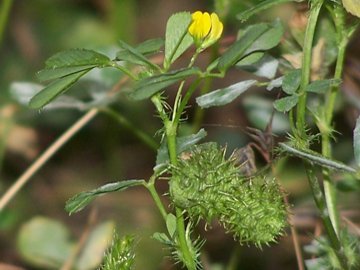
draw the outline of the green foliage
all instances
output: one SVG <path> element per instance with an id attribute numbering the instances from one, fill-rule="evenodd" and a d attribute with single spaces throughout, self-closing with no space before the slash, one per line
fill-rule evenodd
<path id="1" fill-rule="evenodd" d="M 135 48 L 138 52 L 144 55 L 154 54 L 155 53 L 159 53 L 164 46 L 165 42 L 164 43 L 164 39 L 160 38 L 156 38 L 152 39 L 149 39 L 137 45 Z"/>
<path id="2" fill-rule="evenodd" d="M 135 237 L 128 235 L 121 238 L 119 236 L 116 232 L 114 232 L 112 244 L 108 251 L 106 252 L 103 265 L 100 269 L 103 270 L 130 270 L 134 269 L 135 255 L 134 249 L 135 243 Z"/>
<path id="3" fill-rule="evenodd" d="M 312 151 L 308 149 L 299 149 L 288 144 L 284 143 L 279 143 L 279 145 L 282 149 L 283 150 L 291 155 L 304 159 L 321 166 L 324 167 L 331 169 L 350 172 L 351 173 L 356 173 L 356 170 L 338 161 L 332 160 L 325 157 L 314 151 Z"/>
<path id="4" fill-rule="evenodd" d="M 72 50 L 63 51 L 56 54 L 51 57 L 47 60 L 46 59 L 45 65 L 46 69 L 54 69 L 66 67 L 81 66 L 91 65 L 95 65 L 100 67 L 109 65 L 110 59 L 106 56 L 92 50 L 82 49 L 70 49 Z"/>
<path id="5" fill-rule="evenodd" d="M 290 95 L 292 95 L 296 92 L 300 85 L 301 75 L 301 69 L 296 69 L 289 72 L 285 75 L 284 75 L 282 83 L 282 88 L 284 92 Z"/>
<path id="6" fill-rule="evenodd" d="M 276 100 L 274 103 L 274 107 L 277 111 L 282 112 L 287 112 L 291 110 L 292 108 L 296 106 L 299 100 L 298 96 L 296 95 L 291 95 L 293 96 L 289 96 Z"/>
<path id="7" fill-rule="evenodd" d="M 83 192 L 78 194 L 67 201 L 65 208 L 65 210 L 71 214 L 81 211 L 85 207 L 97 197 L 112 192 L 122 191 L 130 187 L 139 186 L 145 184 L 144 180 L 126 180 L 107 184 L 100 187 L 91 191 Z"/>
<path id="8" fill-rule="evenodd" d="M 244 11 L 237 15 L 237 18 L 242 21 L 246 21 L 247 20 L 254 15 L 259 13 L 260 12 L 270 8 L 277 5 L 285 3 L 295 1 L 293 0 L 265 0 Z"/>
<path id="9" fill-rule="evenodd" d="M 166 27 L 165 42 L 165 52 L 164 65 L 165 69 L 168 69 L 172 63 L 184 53 L 186 49 L 190 47 L 193 41 L 191 36 L 188 33 L 188 27 L 191 21 L 191 16 L 189 12 L 181 12 L 172 15 L 168 20 Z"/>
<path id="10" fill-rule="evenodd" d="M 279 20 L 275 20 L 272 24 L 268 24 L 262 23 L 249 26 L 235 43 L 231 45 L 229 49 L 219 58 L 218 66 L 219 70 L 223 72 L 235 64 L 245 56 L 255 52 L 264 51 L 268 50 L 277 46 L 280 41 L 283 34 L 283 28 Z"/>
<path id="11" fill-rule="evenodd" d="M 111 60 L 106 56 L 91 50 L 78 49 L 71 50 L 60 52 L 49 58 L 45 64 L 45 69 L 38 72 L 38 76 L 41 81 L 44 81 L 58 79 L 51 83 L 33 97 L 30 101 L 29 105 L 31 108 L 38 109 L 42 108 L 53 100 L 58 96 L 66 92 L 72 85 L 93 68 L 98 67 L 105 67 L 111 65 Z"/>
<path id="12" fill-rule="evenodd" d="M 170 194 L 174 204 L 187 212 L 190 218 L 196 222 L 200 219 L 204 219 L 209 225 L 216 218 L 226 230 L 234 235 L 242 243 L 252 243 L 259 247 L 272 242 L 279 236 L 286 225 L 286 217 L 287 213 L 279 186 L 273 181 L 267 180 L 260 176 L 248 178 L 240 174 L 241 165 L 233 153 L 229 159 L 225 159 L 225 149 L 221 149 L 214 142 L 195 147 L 184 157 L 179 159 L 178 164 L 172 168 L 172 175 L 170 183 Z M 255 219 L 257 226 L 252 226 Z"/>
<path id="13" fill-rule="evenodd" d="M 219 60 L 218 65 L 219 70 L 225 71 L 241 59 L 244 55 L 247 50 L 259 37 L 266 32 L 270 28 L 265 24 L 258 24 L 252 26 L 248 28 L 242 36 L 221 56 Z"/>
<path id="14" fill-rule="evenodd" d="M 220 106 L 225 105 L 231 102 L 247 90 L 257 82 L 256 80 L 245 80 L 247 81 L 242 81 L 227 87 L 213 91 L 212 92 L 196 98 L 196 101 L 199 106 L 203 108 L 207 108 L 215 106 Z"/>
<path id="15" fill-rule="evenodd" d="M 132 46 L 120 40 L 115 60 L 91 50 L 78 49 L 61 52 L 49 58 L 44 69 L 38 72 L 39 81 L 53 81 L 30 99 L 30 108 L 40 109 L 68 90 L 71 86 L 92 69 L 108 67 L 118 70 L 136 81 L 133 85 L 125 80 L 120 81 L 131 88 L 127 97 L 134 100 L 151 99 L 162 122 L 162 143 L 158 149 L 154 173 L 148 180 L 129 180 L 107 184 L 91 191 L 81 193 L 68 200 L 65 209 L 71 214 L 81 210 L 97 197 L 110 192 L 123 191 L 130 187 L 143 185 L 147 188 L 160 212 L 167 229 L 166 233 L 156 232 L 152 237 L 168 247 L 176 262 L 191 270 L 202 269 L 199 258 L 204 241 L 193 237 L 194 228 L 201 219 L 210 225 L 216 220 L 241 243 L 251 243 L 260 248 L 273 242 L 283 234 L 288 213 L 280 186 L 275 180 L 247 169 L 246 165 L 235 152 L 226 158 L 226 148 L 220 148 L 216 143 L 196 144 L 207 135 L 204 129 L 195 134 L 179 137 L 178 132 L 182 120 L 186 118 L 184 112 L 202 80 L 206 79 L 201 95 L 196 98 L 197 106 L 204 108 L 229 104 L 254 85 L 263 86 L 268 90 L 281 86 L 284 93 L 288 95 L 273 102 L 268 106 L 257 99 L 257 104 L 249 110 L 249 102 L 244 106 L 249 115 L 249 121 L 260 122 L 266 132 L 256 131 L 251 137 L 269 165 L 272 161 L 273 139 L 269 137 L 272 131 L 286 132 L 291 127 L 291 144 L 281 142 L 279 156 L 293 155 L 306 161 L 307 173 L 315 202 L 320 211 L 330 241 L 319 241 L 317 267 L 340 269 L 349 264 L 351 268 L 357 266 L 356 251 L 358 245 L 348 233 L 337 235 L 336 207 L 330 203 L 336 190 L 331 190 L 331 171 L 323 170 L 325 197 L 313 172 L 315 164 L 325 168 L 350 173 L 354 180 L 360 172 L 332 158 L 330 141 L 333 107 L 341 80 L 342 63 L 350 33 L 346 26 L 345 13 L 339 3 L 326 4 L 330 16 L 324 12 L 321 22 L 317 21 L 324 0 L 311 2 L 306 31 L 297 29 L 290 30 L 302 51 L 302 68 L 289 70 L 284 76 L 274 79 L 280 66 L 281 72 L 288 69 L 281 60 L 270 55 L 268 51 L 276 47 L 280 42 L 285 46 L 291 43 L 279 19 L 269 23 L 260 23 L 248 26 L 239 32 L 237 40 L 225 50 L 213 51 L 212 62 L 203 71 L 194 65 L 198 56 L 204 50 L 197 49 L 189 59 L 189 64 L 184 68 L 170 69 L 174 63 L 194 42 L 187 30 L 193 18 L 189 12 L 176 13 L 167 20 L 165 39 L 154 39 Z M 68 231 L 61 225 L 42 220 L 28 224 L 20 234 L 19 245 L 25 258 L 36 266 L 59 268 L 74 251 L 74 243 L 70 241 Z M 115 233 L 112 246 L 106 254 L 102 268 L 106 270 L 114 269 L 127 270 L 134 269 L 134 236 L 126 236 L 121 239 Z M 79 270 L 94 269 L 99 263 L 98 257 L 92 257 L 98 250 L 104 251 L 106 244 L 98 244 L 114 226 L 110 222 L 97 227 L 92 231 L 87 244 L 78 256 L 74 268 Z M 321 134 L 322 155 L 309 149 L 310 141 L 316 136 L 308 134 L 306 119 L 307 92 L 322 94 L 315 98 L 326 100 L 326 104 L 318 109 L 321 114 L 314 114 Z M 266 78 L 265 82 L 252 79 L 240 81 L 227 87 L 207 93 L 212 78 L 223 78 L 232 66 L 247 71 L 256 76 Z M 79 99 L 65 97 L 61 108 L 68 106 L 85 110 L 95 106 L 107 107 L 113 97 L 113 92 L 94 94 L 91 102 L 83 102 Z M 246 20 L 259 12 L 293 0 L 265 0 L 236 16 L 241 20 Z M 165 207 L 156 189 L 155 181 L 170 172 L 169 193 L 173 209 Z M 354 150 L 356 163 L 360 167 L 360 117 L 354 130 Z M 219 0 L 214 3 L 224 16 L 230 12 L 231 1 Z M 172 105 L 163 92 L 178 84 L 178 89 Z M 359 186 L 346 179 L 336 186 L 345 190 L 356 190 Z M 149 55 L 163 52 L 163 68 L 150 59 Z M 328 68 L 337 59 L 334 78 L 327 76 Z M 50 240 L 58 244 L 58 249 L 51 249 L 48 239 L 52 234 L 56 236 Z M 317 78 L 322 78 L 311 83 L 311 71 L 316 71 Z M 33 92 L 38 92 L 38 86 L 26 85 Z M 128 124 L 136 134 L 140 134 L 135 125 Z M 289 121 L 284 121 L 285 114 L 291 110 Z M 195 76 L 195 83 L 189 84 L 185 82 Z M 195 111 L 195 122 L 201 113 Z M 22 95 L 19 90 L 15 95 L 20 99 Z M 37 246 L 38 239 L 46 244 Z M 250 162 L 252 158 L 246 155 L 246 162 Z M 190 218 L 186 225 L 184 217 Z M 193 126 L 200 126 L 201 120 Z M 284 50 L 276 52 L 284 55 Z M 216 67 L 220 72 L 213 73 Z M 296 65 L 300 59 L 294 59 Z"/>
<path id="16" fill-rule="evenodd" d="M 340 85 L 341 84 L 341 80 L 339 79 L 329 79 L 325 80 L 318 80 L 311 83 L 306 87 L 306 91 L 320 94 L 324 94 L 329 91 L 331 87 L 335 87 Z"/>
<path id="17" fill-rule="evenodd" d="M 197 68 L 194 67 L 190 68 L 186 68 L 173 71 L 169 71 L 169 72 L 157 75 L 152 76 L 144 79 L 138 82 L 135 86 L 133 90 L 129 95 L 131 99 L 137 100 L 141 100 L 149 98 L 155 94 L 163 90 L 167 87 L 187 78 L 194 75 L 199 75 L 201 71 Z"/>
<path id="18" fill-rule="evenodd" d="M 35 109 L 40 109 L 42 108 L 53 100 L 60 95 L 64 93 L 76 82 L 91 69 L 87 69 L 87 70 L 82 71 L 66 76 L 51 83 L 43 89 L 31 99 L 29 103 L 29 107 Z"/>
<path id="19" fill-rule="evenodd" d="M 157 46 L 162 46 L 162 44 L 158 43 L 158 41 L 153 42 L 145 43 L 139 45 L 140 49 L 132 47 L 123 41 L 119 40 L 119 45 L 122 50 L 117 53 L 116 58 L 118 60 L 122 60 L 131 63 L 139 65 L 143 65 L 148 67 L 151 69 L 155 70 L 159 70 L 159 67 L 146 58 L 141 51 L 147 52 L 151 52 L 155 51 L 159 49 Z"/>

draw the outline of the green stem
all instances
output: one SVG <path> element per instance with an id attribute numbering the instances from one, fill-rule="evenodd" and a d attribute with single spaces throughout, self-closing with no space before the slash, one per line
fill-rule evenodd
<path id="1" fill-rule="evenodd" d="M 5 30 L 9 15 L 13 1 L 14 0 L 2 0 L 2 3 L 0 9 L 0 48 L 2 43 L 2 42 L 4 35 Z"/>
<path id="2" fill-rule="evenodd" d="M 299 92 L 299 102 L 297 106 L 297 113 L 296 126 L 299 131 L 300 138 L 305 139 L 307 138 L 306 129 L 306 123 L 305 119 L 306 113 L 306 88 L 310 81 L 312 62 L 312 51 L 314 36 L 318 19 L 324 0 L 313 0 L 311 3 L 310 14 L 308 20 L 304 43 L 302 63 L 302 73 Z M 313 167 L 308 163 L 305 162 L 305 166 L 308 180 L 312 190 L 314 199 L 321 216 L 331 244 L 342 268 L 344 269 L 348 269 L 347 261 L 342 247 L 331 219 L 330 216 L 328 207 L 330 207 L 330 211 L 333 211 L 332 215 L 336 214 L 336 200 L 334 194 L 334 187 L 328 185 L 325 189 L 326 194 L 334 201 L 330 201 L 328 206 L 322 193 L 316 177 L 313 171 Z M 330 181 L 326 181 L 324 182 L 331 183 Z M 337 218 L 334 216 L 334 220 Z M 335 99 L 330 101 L 335 101 Z M 332 110 L 330 114 L 332 115 Z"/>
<path id="3" fill-rule="evenodd" d="M 185 266 L 190 270 L 196 270 L 196 264 L 191 255 L 187 244 L 185 230 L 185 223 L 183 215 L 182 210 L 176 207 L 177 230 L 177 234 L 179 243 L 179 247 L 183 255 Z M 176 137 L 177 131 L 177 126 L 178 122 L 169 122 L 166 126 L 166 131 L 168 147 L 171 165 L 176 165 L 177 163 Z"/>
<path id="4" fill-rule="evenodd" d="M 331 246 L 334 250 L 338 260 L 343 270 L 349 269 L 346 258 L 344 254 L 344 251 L 339 240 L 337 236 L 331 220 L 329 214 L 325 200 L 317 179 L 313 170 L 313 166 L 307 162 L 304 162 L 305 168 L 307 175 L 308 180 L 313 194 L 314 199 L 318 209 L 319 209 L 321 218 L 330 241 Z"/>
<path id="5" fill-rule="evenodd" d="M 137 76 L 132 73 L 131 71 L 115 62 L 113 62 L 112 61 L 111 66 L 118 69 L 122 72 L 127 75 L 131 78 L 136 81 L 137 80 L 138 80 Z"/>
<path id="6" fill-rule="evenodd" d="M 176 140 L 178 121 L 170 121 L 165 112 L 163 105 L 161 101 L 161 97 L 158 95 L 154 95 L 151 99 L 155 106 L 159 114 L 162 119 L 165 129 L 167 139 L 168 149 L 170 160 L 171 165 L 177 165 L 177 157 Z M 184 218 L 181 209 L 176 208 L 177 230 L 177 235 L 178 239 L 179 247 L 183 255 L 184 263 L 188 270 L 196 270 L 196 264 L 192 257 L 188 247 L 186 239 L 185 224 Z M 183 102 L 180 103 L 183 104 Z"/>
<path id="7" fill-rule="evenodd" d="M 200 79 L 196 79 L 191 85 L 187 91 L 180 104 L 176 112 L 173 122 L 175 123 L 179 123 L 181 116 L 187 105 L 193 93 L 194 93 L 197 88 L 197 87 L 201 81 Z"/>
<path id="8" fill-rule="evenodd" d="M 343 7 L 339 6 L 335 6 L 333 10 L 330 10 L 336 28 L 337 34 L 338 51 L 334 75 L 333 79 L 341 79 L 343 71 L 346 49 L 349 38 L 345 25 L 345 18 L 346 13 Z M 325 125 L 325 130 L 321 131 L 322 141 L 322 153 L 325 157 L 332 158 L 332 153 L 330 138 L 332 129 L 332 121 L 336 99 L 339 91 L 339 86 L 332 86 L 327 97 L 324 109 L 325 113 L 324 117 Z M 325 169 L 323 170 L 324 186 L 324 191 L 327 204 L 329 211 L 329 215 L 334 227 L 336 233 L 339 237 L 340 221 L 339 212 L 337 208 L 337 197 L 336 188 L 333 180 L 331 179 L 329 170 Z"/>
<path id="9" fill-rule="evenodd" d="M 165 222 L 166 222 L 167 216 L 167 212 L 162 202 L 161 203 L 161 199 L 158 194 L 155 187 L 155 183 L 156 175 L 153 175 L 145 186 L 149 191 L 154 201 L 162 216 Z"/>
<path id="10" fill-rule="evenodd" d="M 155 151 L 157 150 L 159 146 L 157 142 L 150 136 L 146 133 L 141 130 L 135 125 L 129 121 L 126 117 L 124 117 L 121 113 L 109 108 L 103 108 L 100 110 L 110 116 L 120 124 L 134 133 L 135 136 L 139 138 L 142 142 Z"/>
<path id="11" fill-rule="evenodd" d="M 329 170 L 325 169 L 323 172 L 324 184 L 324 188 L 325 196 L 329 212 L 330 217 L 337 235 L 339 235 L 340 223 L 339 212 L 337 208 L 337 203 L 336 188 L 332 179 L 331 179 Z M 325 106 L 325 118 L 327 130 L 331 131 L 331 125 L 335 102 L 339 87 L 332 87 Z M 334 79 L 340 79 L 342 75 L 346 46 L 344 42 L 341 42 L 338 47 L 338 55 L 337 59 L 335 72 Z M 332 155 L 330 138 L 331 132 L 326 131 L 320 135 L 322 135 L 322 154 L 326 157 L 331 158 Z"/>
<path id="12" fill-rule="evenodd" d="M 306 86 L 309 84 L 311 72 L 312 56 L 312 49 L 314 36 L 317 23 L 320 11 L 324 0 L 316 0 L 311 2 L 310 14 L 308 20 L 307 28 L 306 30 L 303 50 L 302 65 L 302 72 L 299 93 L 299 101 L 297 107 L 297 115 L 296 124 L 302 138 L 305 139 L 306 137 L 306 123 L 305 119 L 306 111 L 306 101 L 307 97 L 306 92 Z"/>

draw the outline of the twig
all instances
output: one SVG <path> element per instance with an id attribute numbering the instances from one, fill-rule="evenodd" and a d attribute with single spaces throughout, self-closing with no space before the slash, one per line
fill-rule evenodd
<path id="1" fill-rule="evenodd" d="M 68 141 L 81 129 L 88 123 L 97 115 L 99 111 L 97 108 L 93 108 L 78 120 L 66 131 L 47 149 L 43 153 L 15 182 L 6 192 L 0 199 L 0 213 L 8 203 L 29 180 L 58 150 Z"/>

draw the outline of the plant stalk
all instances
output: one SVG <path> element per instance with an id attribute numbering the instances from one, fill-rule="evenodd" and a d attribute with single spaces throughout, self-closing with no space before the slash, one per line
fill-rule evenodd
<path id="1" fill-rule="evenodd" d="M 167 141 L 169 155 L 170 159 L 170 163 L 173 165 L 177 165 L 177 154 L 176 139 L 178 123 L 177 121 L 170 121 L 164 109 L 161 99 L 160 95 L 154 95 L 151 99 L 155 106 L 163 122 L 165 129 Z M 182 210 L 176 207 L 176 219 L 177 235 L 179 244 L 179 248 L 183 255 L 184 263 L 188 270 L 196 270 L 196 264 L 191 255 L 186 241 L 185 223 L 183 215 Z"/>
<path id="2" fill-rule="evenodd" d="M 13 4 L 13 0 L 2 0 L 2 3 L 0 9 L 0 48 L 1 46 L 4 35 L 6 26 L 11 8 L 12 4 Z"/>
<path id="3" fill-rule="evenodd" d="M 176 207 L 177 234 L 179 243 L 179 247 L 183 254 L 184 258 L 184 262 L 188 270 L 196 270 L 196 265 L 189 251 L 188 246 L 186 241 L 185 230 L 185 223 L 183 215 L 182 210 Z M 170 161 L 172 165 L 176 165 L 177 163 L 176 137 L 177 129 L 177 123 L 173 122 L 169 122 L 166 128 L 169 155 L 170 157 Z"/>
<path id="4" fill-rule="evenodd" d="M 167 216 L 167 212 L 155 188 L 155 181 L 150 179 L 150 180 L 145 186 L 149 191 L 154 201 L 162 216 L 165 222 L 166 222 Z"/>
<path id="5" fill-rule="evenodd" d="M 316 176 L 313 170 L 313 166 L 305 161 L 304 163 L 307 176 L 313 195 L 314 200 L 318 209 L 319 209 L 321 218 L 323 222 L 326 231 L 331 245 L 334 250 L 340 264 L 343 270 L 347 270 L 349 269 L 345 255 L 342 247 L 338 237 L 337 236 L 331 220 L 329 214 L 325 199 L 322 192 Z"/>
<path id="6" fill-rule="evenodd" d="M 342 6 L 335 6 L 333 10 L 330 12 L 333 18 L 337 33 L 337 42 L 338 52 L 336 62 L 335 70 L 333 78 L 336 79 L 341 79 L 342 77 L 345 58 L 346 49 L 349 38 L 345 25 L 346 12 Z M 324 118 L 326 128 L 325 132 L 321 132 L 322 142 L 322 153 L 325 157 L 332 158 L 331 139 L 332 122 L 337 95 L 339 91 L 339 86 L 332 86 L 327 97 L 324 109 L 325 113 Z M 332 179 L 331 179 L 329 170 L 325 169 L 323 170 L 324 188 L 325 197 L 329 211 L 329 215 L 335 230 L 339 238 L 340 224 L 340 216 L 337 207 L 337 199 L 336 188 Z"/>
<path id="7" fill-rule="evenodd" d="M 300 86 L 299 93 L 299 101 L 297 107 L 297 113 L 296 126 L 300 133 L 300 136 L 304 139 L 307 137 L 306 132 L 306 123 L 305 119 L 306 111 L 306 103 L 307 97 L 306 88 L 310 81 L 311 72 L 312 56 L 312 49 L 314 36 L 317 23 L 320 11 L 324 0 L 317 0 L 313 1 L 312 0 L 305 37 L 303 50 L 302 63 L 302 70 Z"/>
<path id="8" fill-rule="evenodd" d="M 339 237 L 340 221 L 339 212 L 337 208 L 337 201 L 336 188 L 333 181 L 330 176 L 330 173 L 328 169 L 324 169 L 323 172 L 324 184 L 324 189 L 325 197 L 329 211 L 329 215 L 334 227 L 336 233 Z M 327 130 L 331 130 L 331 125 L 337 93 L 338 93 L 339 87 L 332 87 L 325 106 L 325 118 Z M 343 68 L 346 48 L 346 42 L 341 41 L 341 42 L 338 46 L 338 53 L 335 70 L 334 79 L 340 79 L 342 75 Z M 321 136 L 322 138 L 322 154 L 326 157 L 331 158 L 332 154 L 330 138 L 331 134 L 330 132 L 322 132 Z"/>

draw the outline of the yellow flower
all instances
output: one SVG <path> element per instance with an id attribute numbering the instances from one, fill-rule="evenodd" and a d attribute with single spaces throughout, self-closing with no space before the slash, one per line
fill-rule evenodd
<path id="1" fill-rule="evenodd" d="M 196 46 L 201 49 L 204 49 L 210 46 L 217 41 L 220 37 L 222 33 L 223 29 L 223 25 L 216 13 L 212 13 L 210 16 L 207 12 L 202 13 L 201 11 L 197 11 L 192 14 L 192 21 L 188 29 L 190 34 L 193 38 Z"/>

